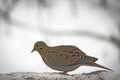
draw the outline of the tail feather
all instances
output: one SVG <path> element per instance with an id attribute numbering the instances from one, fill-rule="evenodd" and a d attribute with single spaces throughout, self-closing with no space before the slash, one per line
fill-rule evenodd
<path id="1" fill-rule="evenodd" d="M 86 65 L 91 66 L 93 66 L 102 68 L 112 71 L 114 70 L 108 68 L 96 63 L 93 62 Z"/>

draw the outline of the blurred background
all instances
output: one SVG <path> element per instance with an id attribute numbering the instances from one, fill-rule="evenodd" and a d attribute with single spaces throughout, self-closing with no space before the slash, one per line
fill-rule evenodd
<path id="1" fill-rule="evenodd" d="M 0 73 L 17 72 L 58 72 L 46 66 L 37 52 L 31 53 L 32 48 L 33 50 L 33 46 L 36 41 L 45 41 L 48 45 L 52 46 L 61 45 L 74 45 L 78 47 L 82 50 L 89 55 L 99 58 L 100 59 L 96 62 L 102 65 L 112 69 L 119 72 L 120 70 L 120 0 L 0 0 Z M 101 70 L 103 69 L 92 67 L 79 67 L 78 69 L 69 73 L 74 74 L 86 72 L 89 72 L 97 70 Z"/>

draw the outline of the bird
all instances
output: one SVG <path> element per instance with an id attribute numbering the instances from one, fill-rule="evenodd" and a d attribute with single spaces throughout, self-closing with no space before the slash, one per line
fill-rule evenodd
<path id="1" fill-rule="evenodd" d="M 110 71 L 114 71 L 113 70 L 103 66 L 95 62 L 99 59 L 98 58 L 90 56 L 85 53 L 80 49 L 77 47 L 73 45 L 63 45 L 53 46 L 49 46 L 43 41 L 37 41 L 34 45 L 33 49 L 32 49 L 31 53 L 35 51 L 36 51 L 40 54 L 42 59 L 47 66 L 55 70 L 60 71 L 61 74 L 67 74 L 68 72 L 76 70 L 78 67 L 83 66 L 89 66 L 103 68 Z"/>

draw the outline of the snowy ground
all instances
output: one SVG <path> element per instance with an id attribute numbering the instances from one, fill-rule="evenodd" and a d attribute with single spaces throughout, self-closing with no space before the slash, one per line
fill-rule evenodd
<path id="1" fill-rule="evenodd" d="M 55 73 L 41 73 L 29 72 L 25 72 L 11 73 L 6 73 L 0 74 L 0 80 L 120 80 L 120 73 L 112 72 L 101 71 L 98 71 L 94 72 L 81 74 L 69 75 L 71 74 L 67 75 L 63 75 Z"/>

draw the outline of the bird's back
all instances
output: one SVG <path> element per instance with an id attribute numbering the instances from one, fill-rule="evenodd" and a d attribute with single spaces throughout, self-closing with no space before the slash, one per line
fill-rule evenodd
<path id="1" fill-rule="evenodd" d="M 60 46 L 50 47 L 48 51 L 47 60 L 47 61 L 49 65 L 48 66 L 53 68 L 53 67 L 57 68 L 66 69 L 67 68 L 69 70 L 73 70 L 80 66 L 80 64 L 82 65 L 82 63 L 79 63 L 81 64 L 76 63 L 78 64 L 73 64 L 75 63 L 81 59 L 82 59 L 84 63 L 84 60 L 83 59 L 86 54 L 78 48 L 74 46 L 68 46 L 70 45 L 66 46 L 62 45 Z M 85 59 L 87 59 L 86 57 Z"/>

